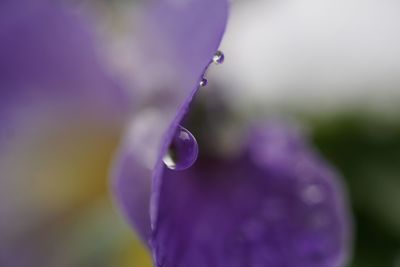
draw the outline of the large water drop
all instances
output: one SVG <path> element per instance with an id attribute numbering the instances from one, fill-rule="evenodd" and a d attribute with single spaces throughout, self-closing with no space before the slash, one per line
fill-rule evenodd
<path id="1" fill-rule="evenodd" d="M 192 166 L 196 160 L 198 155 L 198 146 L 197 142 L 195 138 L 188 130 L 181 126 L 178 126 L 172 141 L 170 145 L 167 153 L 163 159 L 164 164 L 170 169 L 175 170 L 183 170 L 188 168 Z"/>

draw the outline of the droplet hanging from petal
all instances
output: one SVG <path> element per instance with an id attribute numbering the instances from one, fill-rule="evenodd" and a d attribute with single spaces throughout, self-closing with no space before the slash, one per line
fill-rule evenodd
<path id="1" fill-rule="evenodd" d="M 196 160 L 198 155 L 198 146 L 197 142 L 195 138 L 188 130 L 181 126 L 178 126 L 178 128 L 169 147 L 167 154 L 164 156 L 163 161 L 166 166 L 170 169 L 175 170 L 183 170 L 188 168 L 192 166 Z"/>
<path id="2" fill-rule="evenodd" d="M 212 62 L 217 65 L 222 64 L 224 61 L 225 57 L 222 51 L 217 51 L 214 55 L 212 59 Z M 203 87 L 207 86 L 208 82 L 207 77 L 206 79 L 206 75 L 208 68 L 209 68 L 211 63 L 207 66 L 207 68 L 203 74 L 203 75 L 199 83 L 200 88 L 201 87 Z"/>
<path id="3" fill-rule="evenodd" d="M 222 64 L 224 61 L 225 57 L 222 51 L 218 51 L 214 54 L 213 58 L 213 62 L 218 65 L 218 64 Z"/>
<path id="4" fill-rule="evenodd" d="M 199 82 L 200 87 L 204 87 L 208 84 L 208 80 L 207 79 L 203 77 L 200 82 L 200 84 Z"/>

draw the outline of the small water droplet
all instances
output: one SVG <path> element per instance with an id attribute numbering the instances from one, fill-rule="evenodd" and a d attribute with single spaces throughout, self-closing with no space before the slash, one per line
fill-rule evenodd
<path id="1" fill-rule="evenodd" d="M 325 195 L 321 187 L 317 185 L 313 184 L 315 185 L 309 185 L 305 187 L 301 193 L 302 198 L 305 203 L 310 205 L 317 204 L 318 204 L 324 201 L 325 197 Z"/>
<path id="2" fill-rule="evenodd" d="M 213 58 L 213 62 L 216 64 L 222 64 L 224 61 L 225 57 L 222 51 L 218 51 L 214 54 Z"/>
<path id="3" fill-rule="evenodd" d="M 205 87 L 208 83 L 208 80 L 207 79 L 203 77 L 200 82 L 199 84 L 201 87 Z"/>
<path id="4" fill-rule="evenodd" d="M 195 138 L 188 130 L 181 126 L 178 127 L 168 150 L 168 153 L 164 156 L 163 161 L 166 166 L 170 169 L 175 170 L 183 170 L 188 168 L 192 166 L 196 160 L 198 155 L 198 146 L 197 142 Z"/>

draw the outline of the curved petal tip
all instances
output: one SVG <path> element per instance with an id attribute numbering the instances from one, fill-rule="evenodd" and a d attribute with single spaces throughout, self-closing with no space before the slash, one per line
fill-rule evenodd
<path id="1" fill-rule="evenodd" d="M 134 226 L 142 225 L 137 229 L 145 241 L 150 239 L 150 223 L 144 226 L 143 222 L 149 222 L 149 209 L 153 215 L 157 214 L 157 194 L 150 195 L 151 188 L 139 189 L 138 185 L 151 185 L 156 193 L 161 181 L 159 177 L 164 165 L 162 160 L 175 133 L 181 119 L 186 112 L 189 104 L 198 87 L 202 76 L 217 50 L 222 38 L 227 23 L 228 5 L 227 0 L 153 0 L 146 10 L 148 12 L 146 30 L 143 40 L 145 42 L 142 51 L 145 56 L 143 60 L 143 75 L 139 77 L 144 90 L 149 87 L 156 92 L 154 107 L 137 113 L 122 145 L 120 156 L 115 165 L 113 177 L 114 193 L 128 220 Z M 139 197 L 132 197 L 136 192 L 134 188 L 146 193 L 138 194 Z M 150 114 L 151 119 L 145 119 Z M 133 207 L 143 207 L 138 209 Z"/>

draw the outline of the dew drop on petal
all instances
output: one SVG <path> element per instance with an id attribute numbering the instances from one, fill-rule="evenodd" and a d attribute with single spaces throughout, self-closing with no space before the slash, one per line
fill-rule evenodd
<path id="1" fill-rule="evenodd" d="M 163 159 L 164 164 L 171 170 L 183 170 L 188 168 L 192 166 L 196 160 L 198 155 L 198 146 L 197 142 L 195 138 L 188 130 L 181 126 L 178 126 L 172 141 L 170 145 L 167 153 Z"/>
<path id="2" fill-rule="evenodd" d="M 222 64 L 224 61 L 225 57 L 222 51 L 218 51 L 214 54 L 213 58 L 213 62 L 218 65 L 218 64 Z"/>
<path id="3" fill-rule="evenodd" d="M 317 185 L 309 185 L 305 187 L 302 192 L 301 191 L 303 201 L 310 205 L 321 203 L 325 199 L 325 195 L 321 187 Z"/>
<path id="4" fill-rule="evenodd" d="M 207 79 L 203 77 L 200 82 L 199 84 L 201 87 L 205 87 L 208 83 L 208 80 Z"/>

